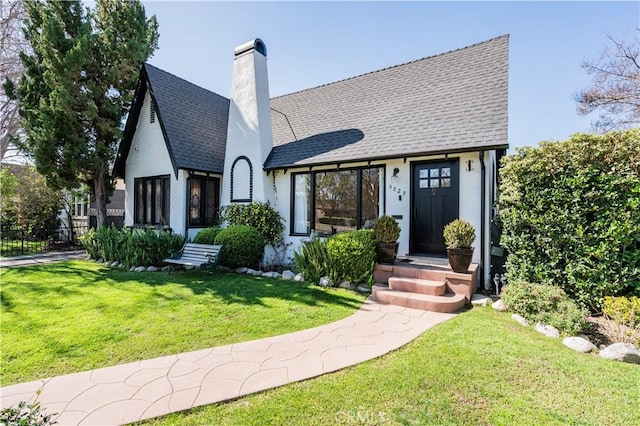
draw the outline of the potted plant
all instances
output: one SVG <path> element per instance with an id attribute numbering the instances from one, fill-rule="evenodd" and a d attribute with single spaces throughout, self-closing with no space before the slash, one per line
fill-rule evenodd
<path id="1" fill-rule="evenodd" d="M 466 273 L 471 262 L 474 249 L 472 245 L 476 238 L 474 227 L 469 223 L 463 220 L 457 219 L 445 226 L 444 231 L 444 237 L 447 248 L 448 259 L 452 270 L 455 272 Z"/>
<path id="2" fill-rule="evenodd" d="M 375 221 L 372 227 L 374 238 L 376 245 L 377 263 L 393 264 L 397 255 L 399 243 L 397 242 L 400 234 L 400 228 L 396 220 L 392 217 L 384 214 Z"/>

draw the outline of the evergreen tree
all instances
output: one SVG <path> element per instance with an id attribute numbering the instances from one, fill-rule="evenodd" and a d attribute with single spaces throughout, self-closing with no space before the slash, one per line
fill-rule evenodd
<path id="1" fill-rule="evenodd" d="M 21 58 L 25 71 L 16 89 L 10 80 L 5 82 L 5 91 L 19 101 L 25 136 L 20 147 L 33 156 L 36 167 L 53 187 L 73 189 L 84 183 L 90 188 L 98 210 L 97 224 L 105 224 L 107 199 L 113 183 L 109 170 L 114 158 L 122 130 L 123 117 L 128 113 L 141 63 L 148 59 L 157 47 L 158 27 L 155 17 L 147 19 L 142 4 L 137 0 L 97 0 L 94 10 L 84 9 L 80 1 L 26 0 L 25 35 L 31 46 L 31 52 L 21 52 Z"/>

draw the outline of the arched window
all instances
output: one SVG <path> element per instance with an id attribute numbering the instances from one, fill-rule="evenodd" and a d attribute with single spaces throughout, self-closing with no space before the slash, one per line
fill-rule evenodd
<path id="1" fill-rule="evenodd" d="M 245 156 L 239 156 L 234 161 L 231 168 L 231 183 L 230 194 L 231 202 L 251 202 L 253 195 L 253 171 L 251 161 Z"/>

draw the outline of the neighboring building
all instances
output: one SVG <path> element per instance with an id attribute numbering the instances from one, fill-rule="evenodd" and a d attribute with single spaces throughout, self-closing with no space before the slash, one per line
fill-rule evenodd
<path id="1" fill-rule="evenodd" d="M 266 52 L 265 44 L 258 38 L 235 49 L 231 101 L 148 64 L 144 63 L 114 168 L 115 175 L 126 180 L 125 225 L 166 227 L 192 237 L 202 228 L 214 223 L 219 206 L 256 201 L 269 201 L 286 219 L 285 239 L 294 249 L 313 232 L 327 234 L 366 227 L 382 214 L 394 215 L 401 226 L 400 255 L 444 254 L 442 231 L 445 224 L 459 217 L 472 223 L 478 232 L 474 261 L 480 264 L 484 285 L 488 285 L 491 246 L 489 228 L 493 217 L 499 159 L 507 150 L 508 62 L 508 36 L 501 36 L 475 45 L 279 97 L 269 99 Z"/>
<path id="2" fill-rule="evenodd" d="M 97 210 L 95 201 L 90 201 L 89 194 L 81 195 L 74 195 L 67 192 L 67 202 L 70 209 L 71 216 L 70 218 L 73 222 L 73 227 L 77 235 L 81 235 L 86 230 L 97 227 Z M 123 179 L 117 179 L 115 187 L 107 205 L 107 215 L 106 226 L 113 224 L 118 228 L 122 228 L 124 224 L 125 200 L 125 184 Z M 62 210 L 59 216 L 65 227 L 70 228 L 69 217 L 66 210 Z"/>

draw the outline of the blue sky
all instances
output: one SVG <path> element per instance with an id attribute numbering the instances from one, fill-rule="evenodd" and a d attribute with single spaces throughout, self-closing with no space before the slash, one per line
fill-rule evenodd
<path id="1" fill-rule="evenodd" d="M 596 58 L 607 43 L 606 33 L 638 37 L 634 29 L 640 26 L 640 1 L 618 2 L 203 2 L 153 1 L 144 3 L 148 17 L 155 14 L 159 22 L 160 39 L 159 48 L 149 62 L 154 65 L 224 96 L 229 97 L 234 47 L 259 36 L 267 46 L 271 97 L 304 89 L 462 47 L 504 34 L 510 34 L 509 113 L 509 142 L 512 147 L 537 144 L 540 140 L 562 140 L 579 131 L 587 132 L 595 116 L 580 117 L 572 94 L 590 84 L 590 78 L 580 66 L 584 58 Z"/>

